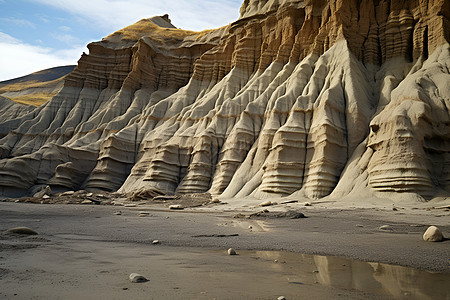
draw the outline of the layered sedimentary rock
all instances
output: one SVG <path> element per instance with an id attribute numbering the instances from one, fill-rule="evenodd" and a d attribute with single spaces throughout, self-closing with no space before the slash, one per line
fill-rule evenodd
<path id="1" fill-rule="evenodd" d="M 242 6 L 240 19 L 224 28 L 202 32 L 191 32 L 174 28 L 167 16 L 142 20 L 88 46 L 90 54 L 82 56 L 76 69 L 66 78 L 63 89 L 50 102 L 23 116 L 1 123 L 0 160 L 0 187 L 3 194 L 27 193 L 45 184 L 61 190 L 84 189 L 129 192 L 139 189 L 156 189 L 165 193 L 209 193 L 229 198 L 251 195 L 257 197 L 288 196 L 315 198 L 352 195 L 362 190 L 374 192 L 415 193 L 427 198 L 450 193 L 450 115 L 450 90 L 449 1 L 330 1 L 246 0 Z"/>

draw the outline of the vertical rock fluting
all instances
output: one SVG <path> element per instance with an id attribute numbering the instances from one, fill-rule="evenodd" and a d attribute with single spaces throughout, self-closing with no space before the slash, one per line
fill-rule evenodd
<path id="1" fill-rule="evenodd" d="M 77 69 L 66 78 L 65 86 L 53 100 L 34 111 L 0 124 L 4 136 L 0 141 L 0 186 L 3 194 L 25 192 L 34 186 L 48 184 L 61 189 L 85 189 L 129 192 L 139 189 L 156 189 L 166 193 L 209 193 L 226 197 L 256 196 L 263 197 L 294 195 L 311 198 L 322 198 L 335 191 L 334 195 L 345 196 L 355 190 L 356 182 L 368 191 L 417 193 L 427 197 L 450 192 L 449 117 L 449 22 L 449 0 L 409 1 L 389 0 L 311 1 L 287 0 L 246 0 L 242 6 L 240 19 L 224 28 L 197 33 L 175 29 L 166 16 L 142 20 L 111 35 L 101 41 L 89 45 L 90 54 L 81 56 Z"/>

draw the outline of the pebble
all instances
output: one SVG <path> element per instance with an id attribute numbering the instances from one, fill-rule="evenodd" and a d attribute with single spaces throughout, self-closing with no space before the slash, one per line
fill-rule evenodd
<path id="1" fill-rule="evenodd" d="M 141 275 L 136 273 L 133 273 L 129 275 L 129 280 L 134 283 L 140 283 L 149 281 L 148 279 Z"/>
<path id="2" fill-rule="evenodd" d="M 393 230 L 391 226 L 389 225 L 383 225 L 378 228 L 381 230 Z"/>
<path id="3" fill-rule="evenodd" d="M 121 215 L 122 214 L 121 211 L 116 211 L 118 212 L 114 212 L 114 215 Z"/>
<path id="4" fill-rule="evenodd" d="M 88 199 L 84 200 L 80 203 L 83 204 L 90 204 L 94 203 L 90 200 L 86 200 Z"/>
<path id="5" fill-rule="evenodd" d="M 302 205 L 307 206 L 311 206 L 313 205 L 309 202 L 306 202 Z"/>
<path id="6" fill-rule="evenodd" d="M 159 244 L 160 244 L 160 241 L 158 240 L 153 240 L 152 244 L 156 244 L 154 245 Z"/>
<path id="7" fill-rule="evenodd" d="M 136 207 L 136 204 L 125 204 L 124 207 Z"/>
<path id="8" fill-rule="evenodd" d="M 48 195 L 43 195 L 42 199 L 43 198 L 44 199 L 48 199 L 51 197 Z"/>
<path id="9" fill-rule="evenodd" d="M 74 191 L 67 191 L 61 194 L 63 196 L 69 196 L 74 194 L 76 192 Z"/>
<path id="10" fill-rule="evenodd" d="M 141 217 L 145 217 L 149 216 L 149 213 L 147 212 L 139 212 L 138 216 Z"/>
<path id="11" fill-rule="evenodd" d="M 270 201 L 266 201 L 261 203 L 258 205 L 262 207 L 268 206 L 271 206 L 272 204 L 272 202 Z"/>
<path id="12" fill-rule="evenodd" d="M 5 232 L 8 233 L 20 234 L 25 235 L 37 235 L 38 233 L 32 229 L 31 229 L 27 227 L 14 227 L 16 228 L 11 228 L 6 230 Z"/>
<path id="13" fill-rule="evenodd" d="M 286 297 L 285 296 L 281 296 L 276 299 L 278 300 L 286 300 Z"/>
<path id="14" fill-rule="evenodd" d="M 236 251 L 232 248 L 229 248 L 227 252 L 228 252 L 228 255 L 237 255 Z"/>
<path id="15" fill-rule="evenodd" d="M 169 209 L 174 210 L 181 210 L 185 208 L 181 205 L 177 204 L 178 205 L 171 205 L 170 204 Z"/>
<path id="16" fill-rule="evenodd" d="M 425 232 L 423 235 L 423 239 L 424 241 L 433 242 L 439 242 L 443 240 L 444 238 L 442 233 L 438 227 L 434 226 L 430 226 Z"/>
<path id="17" fill-rule="evenodd" d="M 92 197 L 93 195 L 93 193 L 89 193 L 85 195 L 88 197 Z"/>
<path id="18" fill-rule="evenodd" d="M 212 199 L 211 202 L 212 203 L 218 204 L 216 203 L 220 203 L 222 202 L 218 199 Z"/>

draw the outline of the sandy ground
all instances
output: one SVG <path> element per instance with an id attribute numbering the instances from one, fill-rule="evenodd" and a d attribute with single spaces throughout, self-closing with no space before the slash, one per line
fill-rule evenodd
<path id="1" fill-rule="evenodd" d="M 266 209 L 277 212 L 277 207 L 253 208 L 243 211 L 225 205 L 170 212 L 165 206 L 141 205 L 130 207 L 99 205 L 48 205 L 0 202 L 0 232 L 12 227 L 27 226 L 37 231 L 39 235 L 29 236 L 0 235 L 0 299 L 276 299 L 282 295 L 290 299 L 450 299 L 450 269 L 449 265 L 450 239 L 440 243 L 426 243 L 421 238 L 428 225 L 438 225 L 446 237 L 450 236 L 450 213 L 446 210 L 358 208 L 350 210 L 325 208 L 318 205 L 304 207 L 294 204 L 286 208 L 302 212 L 308 217 L 296 219 L 263 217 L 247 218 L 252 212 Z M 150 280 L 145 283 L 131 283 L 128 279 L 129 273 L 140 273 Z M 228 256 L 226 250 L 230 247 L 235 248 L 239 255 Z M 379 230 L 381 225 L 389 225 L 388 230 Z M 152 240 L 159 240 L 161 244 L 153 245 Z M 138 216 L 143 212 L 149 213 L 142 217 Z M 240 213 L 240 218 L 233 218 Z"/>

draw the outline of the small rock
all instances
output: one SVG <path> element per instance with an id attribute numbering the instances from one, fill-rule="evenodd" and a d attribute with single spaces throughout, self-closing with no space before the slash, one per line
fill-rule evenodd
<path id="1" fill-rule="evenodd" d="M 67 191 L 61 194 L 63 196 L 69 196 L 74 194 L 76 192 L 74 191 Z"/>
<path id="2" fill-rule="evenodd" d="M 91 204 L 94 203 L 90 200 L 84 200 L 80 203 L 83 204 Z"/>
<path id="3" fill-rule="evenodd" d="M 430 226 L 425 232 L 423 235 L 423 239 L 424 241 L 433 242 L 439 242 L 443 240 L 444 238 L 442 233 L 438 227 L 434 226 Z"/>
<path id="4" fill-rule="evenodd" d="M 268 206 L 271 206 L 272 204 L 272 202 L 270 201 L 266 201 L 261 203 L 258 205 L 262 207 Z"/>
<path id="5" fill-rule="evenodd" d="M 32 229 L 31 229 L 27 227 L 14 227 L 16 228 L 11 228 L 6 230 L 5 233 L 9 233 L 25 235 L 37 235 L 38 233 Z"/>
<path id="6" fill-rule="evenodd" d="M 391 230 L 392 231 L 393 230 L 391 226 L 387 225 L 383 225 L 378 228 L 381 230 Z"/>
<path id="7" fill-rule="evenodd" d="M 177 204 L 178 205 L 171 205 L 170 204 L 169 209 L 174 210 L 182 210 L 185 208 L 181 205 Z"/>
<path id="8" fill-rule="evenodd" d="M 114 215 L 121 215 L 122 214 L 121 211 L 116 211 L 118 212 L 114 212 Z"/>
<path id="9" fill-rule="evenodd" d="M 253 227 L 251 225 L 247 228 L 252 229 Z"/>
<path id="10" fill-rule="evenodd" d="M 356 227 L 358 227 L 363 228 L 364 226 L 365 225 L 357 224 Z"/>
<path id="11" fill-rule="evenodd" d="M 232 248 L 229 248 L 227 252 L 228 252 L 228 255 L 237 255 L 236 251 Z"/>
<path id="12" fill-rule="evenodd" d="M 319 273 L 319 271 L 317 270 L 313 270 L 313 273 Z"/>
<path id="13" fill-rule="evenodd" d="M 222 202 L 218 199 L 213 199 L 212 198 L 211 203 L 218 204 L 216 203 L 220 203 Z"/>
<path id="14" fill-rule="evenodd" d="M 286 297 L 285 296 L 281 296 L 276 299 L 278 300 L 286 300 Z"/>
<path id="15" fill-rule="evenodd" d="M 89 193 L 85 195 L 88 197 L 92 197 L 93 195 L 93 193 Z"/>
<path id="16" fill-rule="evenodd" d="M 145 217 L 149 216 L 149 213 L 147 212 L 142 212 L 144 211 L 140 212 L 139 212 L 138 216 L 141 217 Z"/>
<path id="17" fill-rule="evenodd" d="M 50 187 L 51 186 L 47 186 L 40 191 L 34 194 L 33 197 L 40 198 L 41 198 L 45 195 L 49 195 L 49 196 L 53 195 L 53 193 Z"/>
<path id="18" fill-rule="evenodd" d="M 134 283 L 140 283 L 149 281 L 148 279 L 141 275 L 136 273 L 133 273 L 129 275 L 129 280 Z"/>
<path id="19" fill-rule="evenodd" d="M 136 207 L 136 204 L 125 204 L 124 207 Z M 116 204 L 115 203 L 115 205 L 116 205 Z"/>
<path id="20" fill-rule="evenodd" d="M 154 245 L 159 244 L 160 244 L 160 241 L 158 240 L 153 240 L 152 244 L 156 244 Z"/>
<path id="21" fill-rule="evenodd" d="M 307 206 L 311 206 L 313 205 L 309 202 L 306 202 L 302 205 Z"/>
<path id="22" fill-rule="evenodd" d="M 48 199 L 51 197 L 48 195 L 43 195 L 42 199 L 43 198 L 44 199 Z"/>

